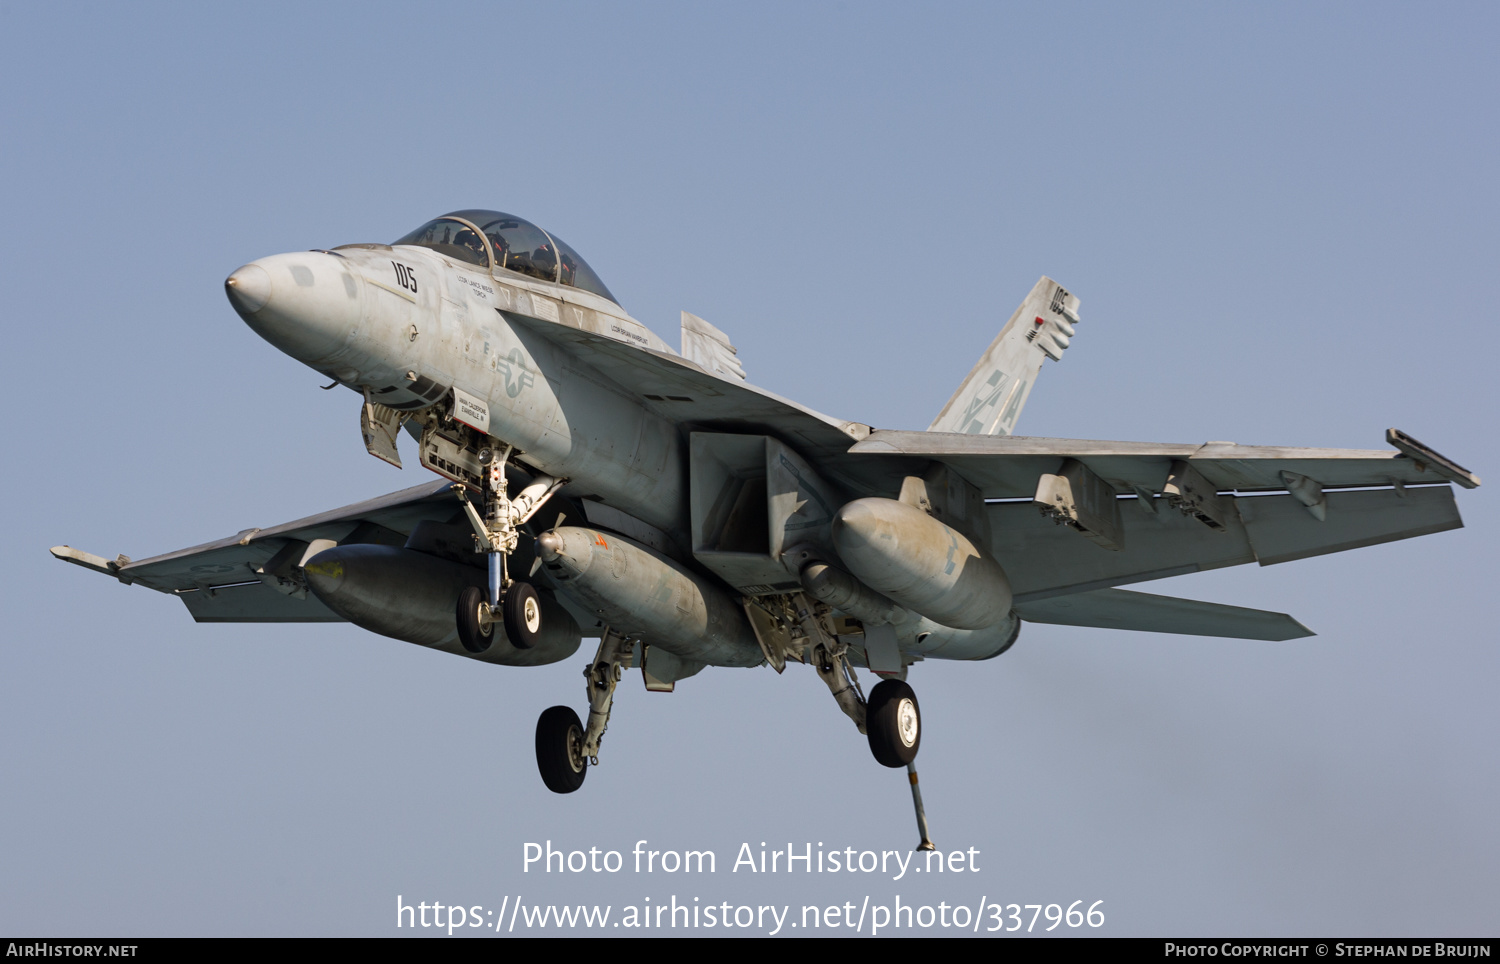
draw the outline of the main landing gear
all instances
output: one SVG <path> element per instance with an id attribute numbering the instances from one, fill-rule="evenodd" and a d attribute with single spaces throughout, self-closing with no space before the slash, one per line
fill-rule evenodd
<path id="1" fill-rule="evenodd" d="M 502 452 L 487 447 L 480 452 L 479 461 L 484 467 L 484 516 L 479 515 L 462 487 L 458 492 L 479 544 L 488 556 L 488 592 L 478 587 L 467 587 L 459 596 L 456 615 L 459 639 L 469 653 L 486 652 L 494 639 L 494 626 L 498 621 L 511 645 L 521 649 L 531 649 L 542 636 L 542 610 L 534 586 L 511 578 L 506 561 L 519 542 L 519 528 L 567 481 L 540 474 L 513 499 L 509 499 L 504 469 L 513 449 L 507 445 Z"/>
<path id="2" fill-rule="evenodd" d="M 543 712 L 538 721 L 536 733 L 536 752 L 539 771 L 546 786 L 555 793 L 570 793 L 582 786 L 589 765 L 598 765 L 600 748 L 612 708 L 613 694 L 633 654 L 633 642 L 610 629 L 606 628 L 594 661 L 584 671 L 590 707 L 587 728 L 581 724 L 576 713 L 568 706 L 554 706 Z"/>
<path id="3" fill-rule="evenodd" d="M 877 684 L 872 690 L 866 706 L 866 732 L 871 751 L 877 761 L 884 766 L 893 768 L 907 766 L 915 760 L 920 744 L 920 714 L 915 695 L 911 687 L 902 680 L 886 679 Z"/>
<path id="4" fill-rule="evenodd" d="M 577 714 L 568 706 L 553 706 L 542 712 L 537 724 L 535 743 L 539 771 L 545 785 L 555 793 L 571 793 L 583 785 L 589 761 L 583 751 L 584 731 Z"/>
<path id="5" fill-rule="evenodd" d="M 854 671 L 847 658 L 847 647 L 839 637 L 823 632 L 821 641 L 813 648 L 813 665 L 842 709 L 866 735 L 872 755 L 883 766 L 894 768 L 906 767 L 920 838 L 918 850 L 933 850 L 914 763 L 920 745 L 921 733 L 920 709 L 914 692 L 905 681 L 897 679 L 885 679 L 875 685 L 867 699 L 863 698 Z"/>

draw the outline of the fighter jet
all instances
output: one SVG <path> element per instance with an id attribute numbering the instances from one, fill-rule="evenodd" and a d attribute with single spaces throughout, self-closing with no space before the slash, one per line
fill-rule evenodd
<path id="1" fill-rule="evenodd" d="M 638 669 L 647 690 L 668 691 L 708 667 L 811 666 L 881 764 L 909 769 L 923 846 L 930 846 L 913 764 L 921 741 L 921 713 L 907 674 L 924 659 L 989 660 L 1009 650 L 1025 622 L 1271 640 L 1312 635 L 1290 615 L 1136 592 L 1118 587 L 1227 565 L 1274 564 L 1461 527 L 1451 486 L 1477 487 L 1476 475 L 1393 428 L 1379 451 L 1017 437 L 1014 428 L 1045 361 L 1060 361 L 1080 326 L 1078 297 L 1043 276 L 925 431 L 893 431 L 827 416 L 749 384 L 728 336 L 685 311 L 678 351 L 629 315 L 587 263 L 563 240 L 524 219 L 491 210 L 463 210 L 434 219 L 390 244 L 359 244 L 261 258 L 235 270 L 224 283 L 233 310 L 271 345 L 358 396 L 362 439 L 370 454 L 399 468 L 401 431 L 415 439 L 420 464 L 441 478 L 390 495 L 136 562 L 57 546 L 56 558 L 181 599 L 197 622 L 340 622 L 476 661 L 524 668 L 571 658 L 586 637 L 600 640 L 587 670 L 587 722 L 565 705 L 541 713 L 534 742 L 542 781 L 556 793 L 575 792 L 599 757 L 615 689 L 627 669 Z"/>

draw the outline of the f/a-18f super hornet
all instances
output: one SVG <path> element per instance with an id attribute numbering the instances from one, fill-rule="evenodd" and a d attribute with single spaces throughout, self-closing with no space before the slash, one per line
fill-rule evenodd
<path id="1" fill-rule="evenodd" d="M 587 672 L 588 721 L 561 705 L 540 714 L 535 747 L 543 782 L 557 793 L 577 790 L 598 760 L 615 688 L 626 668 L 639 668 L 647 690 L 666 691 L 705 668 L 811 665 L 883 765 L 912 769 L 922 731 L 908 668 L 924 659 L 987 660 L 1005 652 L 1029 622 L 1271 640 L 1311 635 L 1289 615 L 1123 590 L 1124 585 L 1241 563 L 1273 564 L 1461 527 L 1450 484 L 1478 486 L 1475 475 L 1393 428 L 1382 451 L 1095 441 L 1014 436 L 1015 425 L 1046 358 L 1060 361 L 1079 323 L 1079 298 L 1044 276 L 1026 297 L 926 431 L 888 431 L 823 415 L 749 384 L 728 337 L 705 320 L 683 312 L 680 352 L 634 320 L 572 247 L 534 224 L 496 211 L 462 210 L 433 220 L 395 242 L 269 256 L 242 266 L 226 280 L 228 299 L 247 325 L 277 348 L 359 395 L 362 438 L 370 454 L 400 467 L 397 439 L 404 428 L 438 481 L 288 523 L 136 562 L 55 547 L 57 558 L 180 598 L 198 622 L 350 622 L 374 632 L 487 663 L 529 667 L 570 658 L 585 636 L 601 640 Z M 881 678 L 866 693 L 855 668 Z"/>

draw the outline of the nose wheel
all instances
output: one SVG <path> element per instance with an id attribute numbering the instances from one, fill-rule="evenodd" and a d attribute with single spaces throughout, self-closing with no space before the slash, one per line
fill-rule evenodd
<path id="1" fill-rule="evenodd" d="M 537 592 L 531 584 L 523 582 L 512 582 L 502 595 L 500 609 L 501 618 L 507 637 L 514 646 L 521 649 L 530 649 L 540 640 L 542 626 L 542 612 Z"/>
<path id="2" fill-rule="evenodd" d="M 457 603 L 456 621 L 459 640 L 467 652 L 478 654 L 486 652 L 492 644 L 494 637 L 493 626 L 485 591 L 470 585 L 462 590 Z"/>
<path id="3" fill-rule="evenodd" d="M 529 583 L 514 582 L 502 593 L 498 611 L 489 605 L 486 591 L 478 587 L 466 587 L 460 594 L 457 605 L 456 620 L 459 640 L 468 652 L 478 654 L 486 652 L 493 643 L 496 623 L 503 627 L 505 638 L 518 649 L 531 649 L 540 639 L 543 627 L 542 609 L 536 589 Z"/>
<path id="4" fill-rule="evenodd" d="M 507 445 L 502 451 L 488 445 L 478 453 L 478 460 L 483 467 L 484 512 L 482 516 L 472 503 L 463 485 L 454 490 L 474 531 L 477 548 L 487 554 L 488 592 L 466 589 L 460 596 L 457 615 L 458 634 L 465 648 L 476 654 L 488 650 L 495 622 L 500 624 L 508 641 L 518 649 L 532 649 L 540 640 L 543 628 L 543 611 L 534 586 L 510 577 L 507 560 L 518 544 L 520 528 L 567 482 L 541 473 L 513 499 L 509 498 L 505 467 L 514 449 Z"/>

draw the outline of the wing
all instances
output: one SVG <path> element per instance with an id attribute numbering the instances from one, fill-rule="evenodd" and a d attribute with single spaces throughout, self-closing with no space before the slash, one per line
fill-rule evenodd
<path id="1" fill-rule="evenodd" d="M 562 323 L 542 321 L 507 312 L 505 318 L 519 328 L 563 346 L 570 353 L 629 393 L 641 397 L 650 409 L 678 423 L 733 426 L 734 431 L 760 430 L 778 436 L 816 458 L 839 458 L 853 442 L 865 438 L 871 430 L 866 425 L 831 418 L 750 384 L 710 374 L 693 361 L 645 347 L 626 344 L 613 338 Z"/>
<path id="2" fill-rule="evenodd" d="M 917 475 L 931 462 L 945 463 L 980 489 L 991 502 L 986 509 L 992 550 L 1011 578 L 1019 610 L 1030 602 L 1253 561 L 1268 565 L 1462 527 L 1449 481 L 1477 487 L 1477 476 L 1394 429 L 1387 436 L 1398 451 L 1252 447 L 1223 442 L 1187 445 L 876 431 L 849 451 L 870 458 L 872 470 L 889 474 L 893 458 Z M 1038 512 L 1043 480 L 1071 472 L 1074 483 L 1089 479 L 1102 495 L 1093 508 L 1102 521 L 1092 533 L 1080 519 Z M 1194 480 L 1201 490 L 1195 494 L 1183 479 Z"/>
<path id="3" fill-rule="evenodd" d="M 1455 481 L 1471 489 L 1481 484 L 1477 476 L 1393 428 L 1386 435 L 1397 451 L 1244 446 L 1229 442 L 1211 442 L 1198 445 L 970 435 L 928 432 L 876 431 L 849 449 L 850 454 L 922 457 L 947 463 L 981 489 L 986 499 L 1030 498 L 1035 493 L 1039 474 L 1057 472 L 1064 459 L 1078 460 L 1122 493 L 1142 489 L 1158 493 L 1174 461 L 1186 461 L 1220 490 L 1247 492 L 1287 490 L 1283 471 L 1314 479 L 1325 489 Z"/>
<path id="4" fill-rule="evenodd" d="M 181 598 L 197 622 L 343 622 L 309 592 L 294 574 L 307 554 L 332 544 L 371 543 L 402 546 L 417 523 L 426 520 L 449 522 L 460 510 L 450 491 L 454 484 L 440 480 L 266 529 L 252 528 L 216 541 L 135 562 L 122 555 L 111 561 L 64 545 L 50 550 L 56 558 L 111 576 L 128 585 L 136 584 Z"/>

